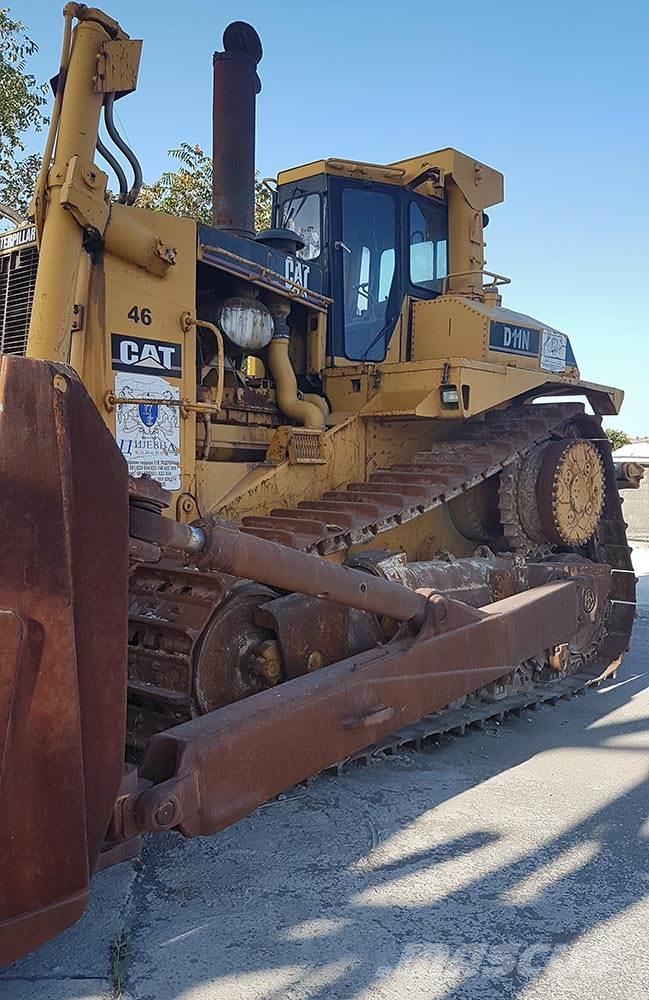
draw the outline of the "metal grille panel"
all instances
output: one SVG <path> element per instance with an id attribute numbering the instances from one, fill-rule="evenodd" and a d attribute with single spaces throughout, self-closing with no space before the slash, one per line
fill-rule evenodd
<path id="1" fill-rule="evenodd" d="M 292 428 L 288 444 L 288 458 L 290 464 L 325 464 L 326 460 L 323 453 L 323 433 L 318 430 Z"/>
<path id="2" fill-rule="evenodd" d="M 33 300 L 38 258 L 37 247 L 33 246 L 19 247 L 0 257 L 0 353 L 19 355 L 25 354 L 29 324 Z"/>

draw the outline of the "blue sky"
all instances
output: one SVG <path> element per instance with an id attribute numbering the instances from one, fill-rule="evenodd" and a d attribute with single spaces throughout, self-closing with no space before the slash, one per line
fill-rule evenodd
<path id="1" fill-rule="evenodd" d="M 150 181 L 168 166 L 166 150 L 184 140 L 211 147 L 211 55 L 230 19 L 250 20 L 261 34 L 265 52 L 260 68 L 264 88 L 258 102 L 258 167 L 263 175 L 273 175 L 281 168 L 329 155 L 384 162 L 452 145 L 500 169 L 505 175 L 506 203 L 491 210 L 486 266 L 514 278 L 505 295 L 505 305 L 533 315 L 570 334 L 583 378 L 624 387 L 627 395 L 621 417 L 606 422 L 636 435 L 649 435 L 649 327 L 645 290 L 649 281 L 649 73 L 649 3 L 634 0 L 515 2 L 387 3 L 358 0 L 296 3 L 282 0 L 187 0 L 183 5 L 169 0 L 105 0 L 108 10 L 132 36 L 145 38 L 138 91 L 118 103 L 121 121 Z M 41 48 L 31 65 L 40 77 L 52 75 L 58 63 L 62 0 L 8 1 L 13 12 L 25 22 Z"/>

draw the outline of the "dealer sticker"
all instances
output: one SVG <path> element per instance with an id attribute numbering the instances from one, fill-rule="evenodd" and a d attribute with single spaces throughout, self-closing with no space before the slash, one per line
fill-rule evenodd
<path id="1" fill-rule="evenodd" d="M 566 335 L 550 329 L 543 329 L 541 339 L 540 368 L 549 372 L 563 372 L 566 367 L 567 349 L 568 339 Z"/>
<path id="2" fill-rule="evenodd" d="M 115 396 L 121 401 L 116 408 L 116 436 L 118 444 L 127 461 L 130 475 L 136 477 L 146 474 L 156 480 L 166 489 L 173 491 L 180 489 L 180 414 L 178 405 L 165 405 L 165 401 L 180 401 L 179 387 L 158 376 L 117 372 L 115 376 Z M 125 402 L 130 398 L 141 401 L 132 403 Z"/>

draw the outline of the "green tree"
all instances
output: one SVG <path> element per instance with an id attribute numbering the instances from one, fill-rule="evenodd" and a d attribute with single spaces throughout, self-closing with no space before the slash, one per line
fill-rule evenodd
<path id="1" fill-rule="evenodd" d="M 193 218 L 209 225 L 212 217 L 212 159 L 198 146 L 184 142 L 177 148 L 169 150 L 169 156 L 179 162 L 178 169 L 164 172 L 159 179 L 151 184 L 143 186 L 137 204 L 141 207 L 174 215 Z M 256 185 L 255 224 L 258 231 L 269 227 L 271 223 L 271 194 L 257 179 Z"/>
<path id="2" fill-rule="evenodd" d="M 24 213 L 32 191 L 39 162 L 38 156 L 21 157 L 25 150 L 23 136 L 27 130 L 41 131 L 48 120 L 41 110 L 46 103 L 47 85 L 38 83 L 34 75 L 27 72 L 27 61 L 37 50 L 39 46 L 27 35 L 25 24 L 12 18 L 8 8 L 0 8 L 0 200 Z"/>
<path id="3" fill-rule="evenodd" d="M 35 187 L 41 161 L 40 155 L 32 154 L 15 162 L 13 166 L 7 173 L 0 176 L 0 200 L 18 211 L 24 218 L 27 214 L 28 206 Z"/>
<path id="4" fill-rule="evenodd" d="M 611 442 L 612 448 L 614 451 L 623 446 L 631 443 L 632 439 L 625 431 L 614 428 L 605 428 L 605 432 Z"/>

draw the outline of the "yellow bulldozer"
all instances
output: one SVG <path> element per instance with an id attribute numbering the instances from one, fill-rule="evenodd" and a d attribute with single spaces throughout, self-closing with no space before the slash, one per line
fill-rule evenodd
<path id="1" fill-rule="evenodd" d="M 255 111 L 261 43 L 250 24 L 232 23 L 214 60 L 213 225 L 138 208 L 142 170 L 115 122 L 114 103 L 136 89 L 142 45 L 100 10 L 68 2 L 52 114 L 29 222 L 0 237 L 0 961 L 6 964 L 72 924 L 87 906 L 92 872 L 135 854 L 143 833 L 175 829 L 187 837 L 215 833 L 309 776 L 381 749 L 409 746 L 545 701 L 569 696 L 615 671 L 630 639 L 636 587 L 618 489 L 636 484 L 633 470 L 615 465 L 600 417 L 620 410 L 622 391 L 583 381 L 567 335 L 501 304 L 505 277 L 484 269 L 485 211 L 504 199 L 500 172 L 450 147 L 382 165 L 330 157 L 280 172 L 273 187 L 272 228 L 255 233 Z M 115 195 L 96 157 L 112 170 Z"/>

